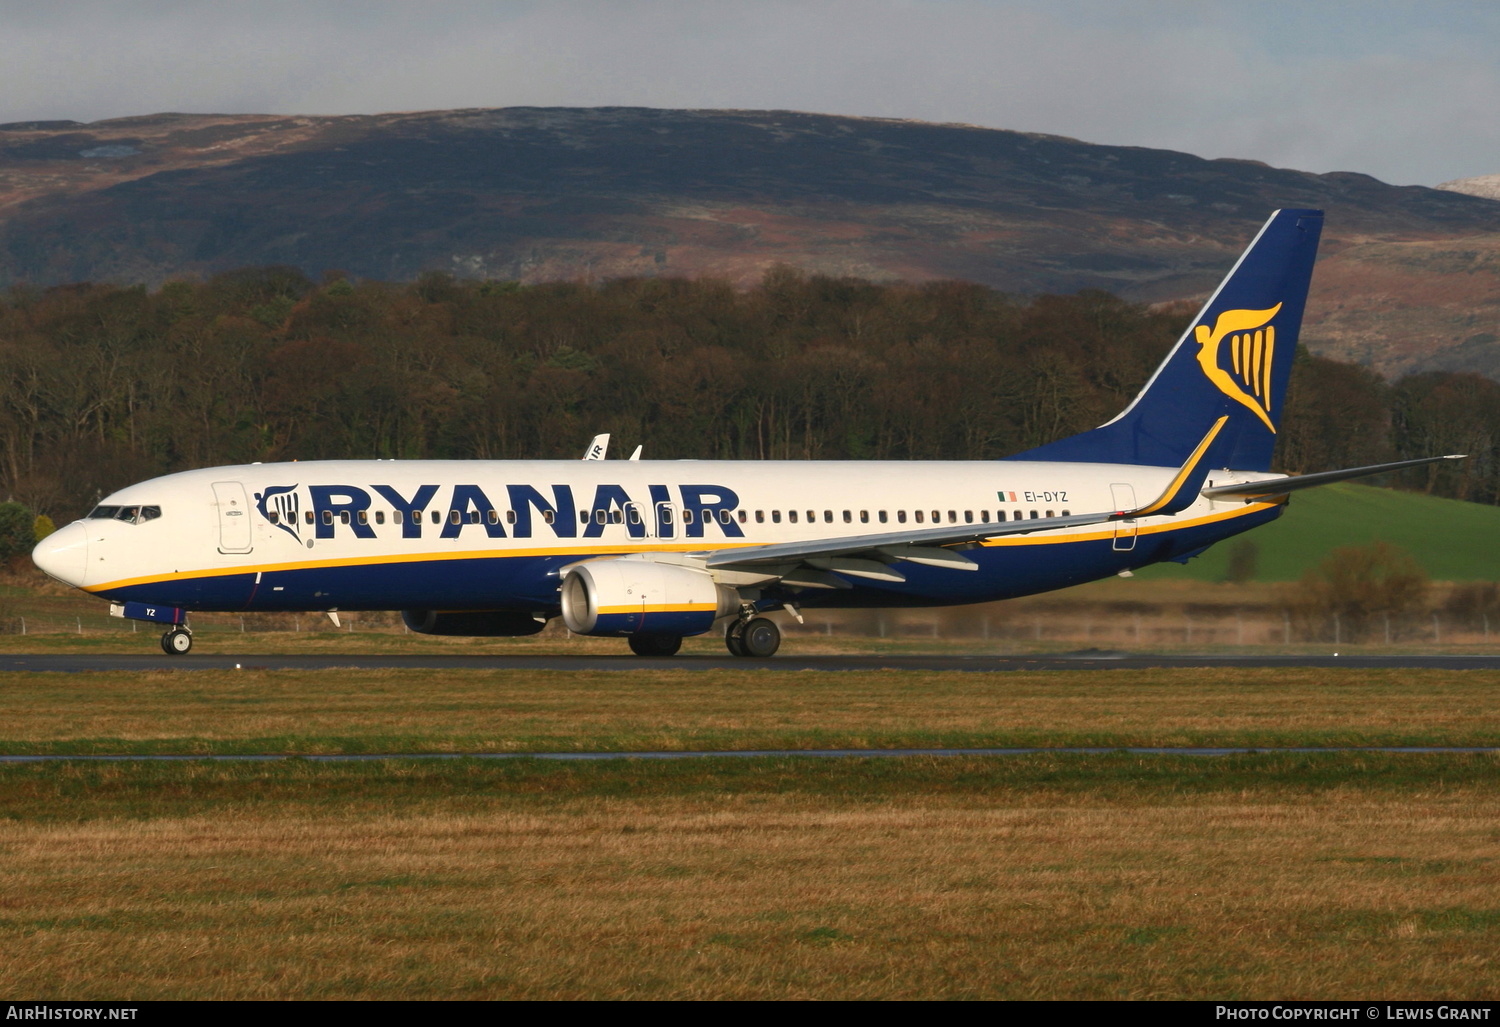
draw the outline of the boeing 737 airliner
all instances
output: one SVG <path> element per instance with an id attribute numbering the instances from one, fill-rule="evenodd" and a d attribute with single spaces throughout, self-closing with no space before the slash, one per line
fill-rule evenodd
<path id="1" fill-rule="evenodd" d="M 1290 491 L 1446 457 L 1292 477 L 1269 472 L 1322 222 L 1321 211 L 1281 210 L 1270 219 L 1133 402 L 1104 426 L 1002 460 L 963 462 L 429 461 L 324 461 L 220 467 L 167 475 L 122 489 L 38 544 L 32 558 L 52 577 L 112 601 L 115 614 L 164 624 L 163 649 L 182 654 L 192 647 L 189 611 L 326 611 L 398 610 L 414 632 L 505 637 L 533 634 L 559 614 L 574 634 L 624 636 L 638 655 L 673 655 L 684 637 L 721 629 L 733 655 L 766 658 L 779 648 L 780 630 L 764 613 L 782 608 L 942 605 L 991 601 L 1057 589 L 1165 560 L 1180 560 L 1281 515 Z"/>

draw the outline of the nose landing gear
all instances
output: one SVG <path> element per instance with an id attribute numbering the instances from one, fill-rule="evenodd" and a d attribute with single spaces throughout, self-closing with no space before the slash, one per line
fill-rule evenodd
<path id="1" fill-rule="evenodd" d="M 179 655 L 187 653 L 192 648 L 192 634 L 185 626 L 177 626 L 165 632 L 161 638 L 161 646 L 164 652 L 169 655 Z"/>

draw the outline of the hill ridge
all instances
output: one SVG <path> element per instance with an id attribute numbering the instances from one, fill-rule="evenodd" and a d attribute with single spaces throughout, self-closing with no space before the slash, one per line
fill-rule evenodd
<path id="1" fill-rule="evenodd" d="M 149 284 L 249 265 L 292 264 L 316 275 L 334 268 L 362 277 L 405 280 L 429 271 L 530 281 L 651 276 L 717 277 L 748 286 L 777 264 L 878 281 L 964 279 L 1020 294 L 1102 288 L 1135 300 L 1162 301 L 1203 294 L 1214 285 L 1270 210 L 1290 205 L 1328 210 L 1324 274 L 1316 275 L 1305 339 L 1314 350 L 1366 362 L 1386 375 L 1438 365 L 1500 374 L 1492 298 L 1500 288 L 1500 203 L 1460 193 L 1383 183 L 1359 172 L 1309 173 L 1238 158 L 1204 158 L 1178 151 L 1086 143 L 1069 137 L 972 125 L 784 111 L 616 107 L 472 108 L 363 115 L 210 115 L 166 112 L 90 123 L 22 122 L 0 127 L 0 284 L 109 280 Z M 1482 255 L 1458 282 L 1443 262 L 1471 250 Z M 1380 288 L 1361 285 L 1375 267 Z"/>

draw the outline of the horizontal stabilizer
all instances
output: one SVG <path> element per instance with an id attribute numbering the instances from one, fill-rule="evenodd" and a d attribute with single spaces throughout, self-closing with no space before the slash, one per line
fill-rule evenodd
<path id="1" fill-rule="evenodd" d="M 1428 465 L 1444 461 L 1466 459 L 1465 454 L 1423 458 L 1296 476 L 1273 478 L 1258 481 L 1211 487 L 1202 490 L 1201 495 L 1211 499 L 1243 498 L 1248 501 L 1263 497 L 1287 494 L 1294 491 L 1387 472 Z"/>

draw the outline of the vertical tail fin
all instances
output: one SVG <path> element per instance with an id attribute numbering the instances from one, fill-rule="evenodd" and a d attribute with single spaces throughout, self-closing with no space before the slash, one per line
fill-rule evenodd
<path id="1" fill-rule="evenodd" d="M 1322 211 L 1281 209 L 1272 215 L 1139 394 L 1121 414 L 1101 427 L 1020 453 L 1009 459 L 1181 466 L 1218 417 L 1230 418 L 1214 455 L 1224 454 L 1220 465 L 1245 470 L 1269 470 L 1322 225 Z"/>

